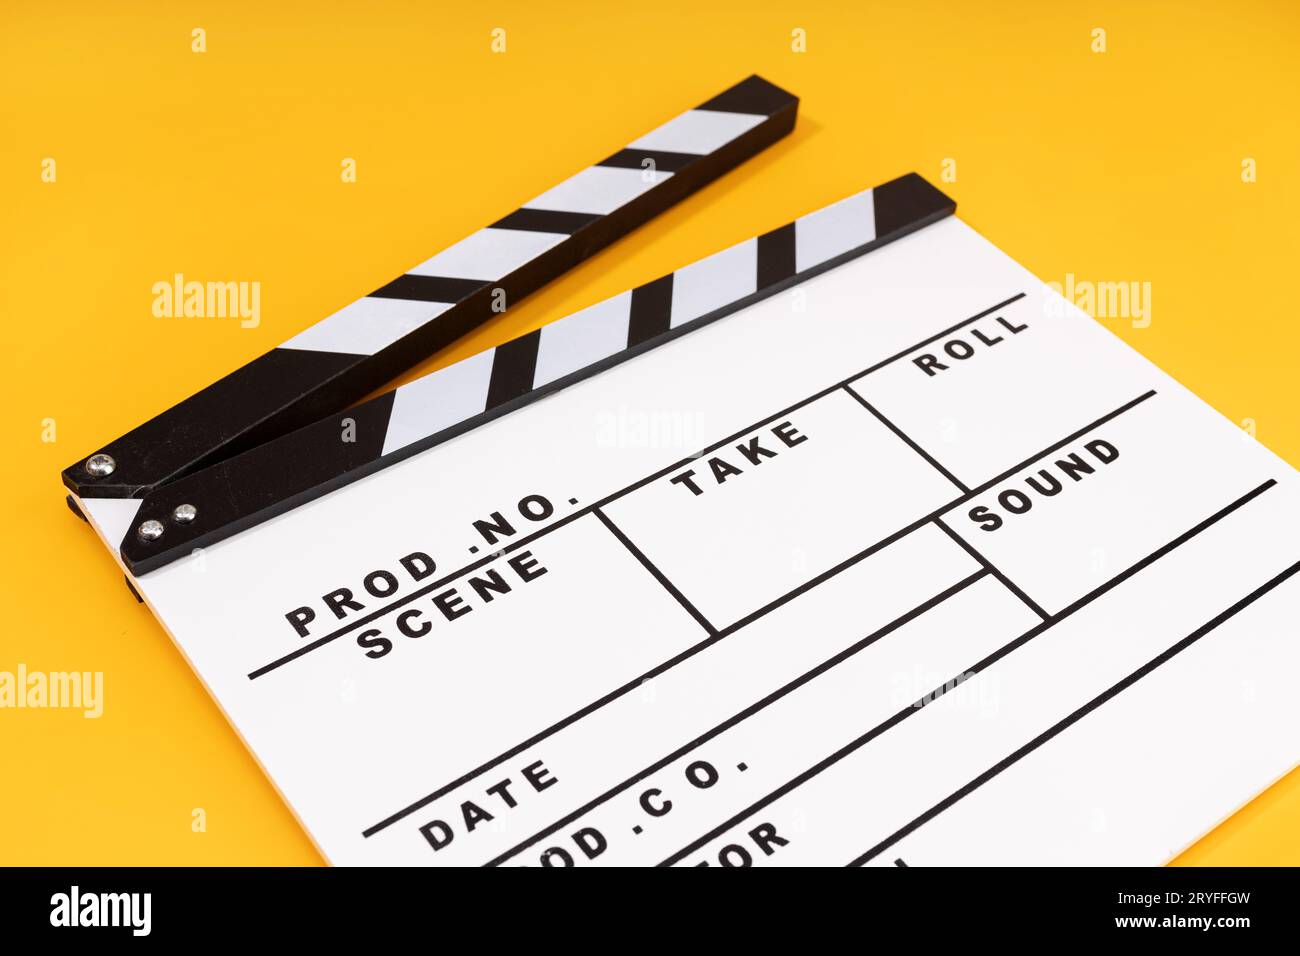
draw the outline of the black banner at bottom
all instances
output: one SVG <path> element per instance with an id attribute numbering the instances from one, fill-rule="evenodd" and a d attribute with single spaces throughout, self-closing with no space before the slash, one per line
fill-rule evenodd
<path id="1" fill-rule="evenodd" d="M 859 935 L 889 930 L 927 941 L 978 930 L 985 940 L 1106 937 L 1153 941 L 1202 937 L 1225 943 L 1292 931 L 1300 882 L 1295 869 L 921 869 L 898 864 L 895 868 L 860 870 L 835 887 L 802 873 L 794 884 L 709 878 L 684 898 L 680 883 L 652 887 L 626 876 L 587 883 L 583 876 L 510 884 L 500 876 L 406 870 L 320 869 L 0 869 L 0 918 L 6 941 L 75 935 L 80 945 L 131 939 L 245 941 L 284 936 L 297 943 L 338 942 L 354 934 L 371 942 L 401 933 L 461 938 L 486 930 L 481 946 L 561 944 L 566 937 L 589 947 L 596 927 L 620 926 L 668 946 L 707 938 L 706 924 L 720 933 L 789 932 L 815 939 L 842 926 Z"/>

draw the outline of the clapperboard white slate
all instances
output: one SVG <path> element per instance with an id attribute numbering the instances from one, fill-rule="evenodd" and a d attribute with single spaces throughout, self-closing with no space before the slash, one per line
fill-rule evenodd
<path id="1" fill-rule="evenodd" d="M 1300 746 L 1297 545 L 1300 492 L 1295 471 L 1061 298 L 953 215 L 954 203 L 915 174 L 892 180 L 350 409 L 375 384 L 484 320 L 500 294 L 512 301 L 779 138 L 794 125 L 795 97 L 754 77 L 667 124 L 68 469 L 64 482 L 329 860 L 341 864 L 1156 864 L 1169 859 L 1295 765 Z"/>

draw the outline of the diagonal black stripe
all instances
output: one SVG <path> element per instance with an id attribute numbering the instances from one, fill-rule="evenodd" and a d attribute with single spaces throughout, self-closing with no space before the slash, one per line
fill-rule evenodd
<path id="1" fill-rule="evenodd" d="M 794 276 L 796 263 L 795 250 L 795 234 L 796 224 L 792 222 L 762 235 L 757 238 L 757 288 L 761 289 L 778 283 Z"/>
<path id="2" fill-rule="evenodd" d="M 485 408 L 489 410 L 521 396 L 532 389 L 541 330 L 536 330 L 501 345 L 495 350 L 491 376 Z"/>
<path id="3" fill-rule="evenodd" d="M 456 303 L 468 297 L 476 291 L 490 283 L 486 280 L 405 274 L 370 294 L 372 297 L 450 303 Z"/>
<path id="4" fill-rule="evenodd" d="M 875 232 L 877 237 L 884 236 L 944 211 L 951 213 L 955 211 L 955 202 L 916 173 L 909 173 L 888 183 L 875 187 L 872 191 L 875 216 Z"/>
<path id="5" fill-rule="evenodd" d="M 628 348 L 634 347 L 670 330 L 673 277 L 672 273 L 636 288 L 632 292 L 629 321 Z"/>
<path id="6" fill-rule="evenodd" d="M 654 164 L 648 168 L 664 172 L 676 172 L 700 158 L 700 156 L 693 154 L 664 151 L 627 148 L 620 151 L 597 164 L 601 166 L 618 168 L 639 169 L 647 168 L 645 160 L 650 160 Z"/>
<path id="7" fill-rule="evenodd" d="M 571 235 L 586 226 L 603 218 L 600 214 L 538 209 L 523 207 L 494 223 L 488 228 L 509 229 L 522 231 L 543 232 Z"/>
<path id="8" fill-rule="evenodd" d="M 701 105 L 696 109 L 765 115 L 770 116 L 791 105 L 799 103 L 797 97 L 756 75 L 753 75 Z"/>

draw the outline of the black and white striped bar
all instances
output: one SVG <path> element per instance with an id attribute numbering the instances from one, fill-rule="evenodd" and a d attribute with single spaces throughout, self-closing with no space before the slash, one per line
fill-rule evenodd
<path id="1" fill-rule="evenodd" d="M 490 319 L 501 310 L 592 255 L 792 131 L 798 98 L 754 75 L 717 96 L 667 122 L 601 162 L 574 175 L 503 218 L 436 255 L 97 451 L 115 462 L 111 474 L 91 475 L 86 457 L 62 472 L 65 484 L 81 498 L 137 498 L 168 481 L 241 452 L 356 402 L 405 370 Z"/>
<path id="2" fill-rule="evenodd" d="M 915 173 L 851 197 L 501 345 L 444 368 L 354 408 L 148 493 L 130 527 L 123 527 L 121 557 L 134 574 L 142 574 L 245 529 L 706 324 L 955 213 L 954 202 Z M 156 540 L 145 540 L 136 532 L 142 522 L 159 521 L 165 531 Z M 176 508 L 182 504 L 194 505 L 198 516 L 188 525 L 170 520 Z M 345 419 L 352 419 L 355 442 L 340 442 Z"/>

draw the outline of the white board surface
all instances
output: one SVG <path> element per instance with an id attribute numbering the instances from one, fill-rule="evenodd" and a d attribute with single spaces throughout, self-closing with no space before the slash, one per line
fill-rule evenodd
<path id="1" fill-rule="evenodd" d="M 1167 860 L 1295 765 L 1300 748 L 1300 700 L 1289 685 L 1300 668 L 1297 628 L 1300 495 L 1296 472 L 957 220 L 950 218 L 140 579 L 135 584 L 331 863 L 408 865 L 1156 864 Z M 490 542 L 473 524 L 496 514 L 515 530 Z M 303 638 L 286 617 L 304 606 L 315 614 Z"/>

